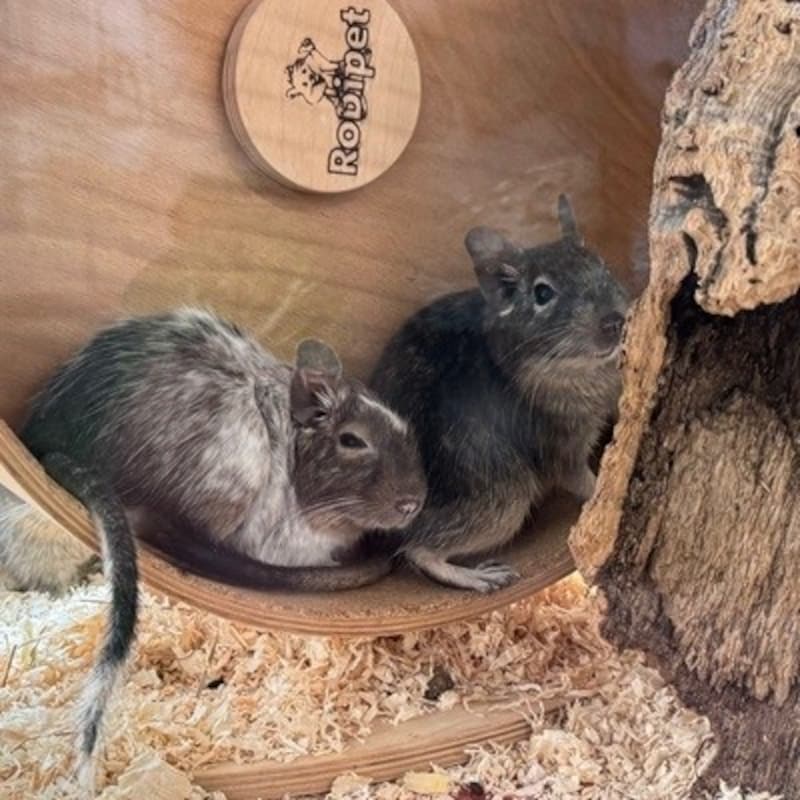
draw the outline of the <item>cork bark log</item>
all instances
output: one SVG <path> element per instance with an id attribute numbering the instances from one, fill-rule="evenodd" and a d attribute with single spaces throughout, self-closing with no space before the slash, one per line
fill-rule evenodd
<path id="1" fill-rule="evenodd" d="M 689 61 L 677 72 L 666 97 L 650 215 L 651 282 L 634 309 L 626 335 L 623 396 L 614 441 L 606 451 L 595 497 L 582 514 L 569 542 L 581 570 L 598 584 L 606 603 L 604 631 L 619 646 L 646 650 L 689 705 L 710 716 L 717 736 L 718 755 L 698 784 L 698 790 L 726 782 L 800 798 L 800 294 L 800 3 L 795 0 L 710 0 L 692 32 Z"/>

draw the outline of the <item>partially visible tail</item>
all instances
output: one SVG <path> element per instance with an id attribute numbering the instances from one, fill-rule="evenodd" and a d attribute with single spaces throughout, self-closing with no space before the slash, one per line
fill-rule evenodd
<path id="1" fill-rule="evenodd" d="M 134 637 L 138 605 L 138 576 L 135 544 L 121 504 L 113 489 L 92 470 L 77 464 L 62 453 L 51 453 L 40 460 L 47 471 L 60 485 L 77 498 L 91 511 L 102 542 L 106 573 L 111 585 L 111 604 L 105 637 L 98 657 L 83 694 L 80 713 L 79 730 L 81 758 L 80 770 L 83 784 L 93 784 L 94 767 L 93 758 L 105 710 L 126 661 Z"/>
<path id="2" fill-rule="evenodd" d="M 151 531 L 147 538 L 173 565 L 201 576 L 232 585 L 261 590 L 281 590 L 307 592 L 327 592 L 358 588 L 377 581 L 392 571 L 393 559 L 385 555 L 370 557 L 341 566 L 287 566 L 270 564 L 259 561 L 195 533 L 180 533 L 171 529 L 167 535 L 160 536 Z"/>

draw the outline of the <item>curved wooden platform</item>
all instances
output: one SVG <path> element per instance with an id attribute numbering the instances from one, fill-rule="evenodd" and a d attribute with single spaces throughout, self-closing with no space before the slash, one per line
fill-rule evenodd
<path id="1" fill-rule="evenodd" d="M 384 725 L 376 729 L 367 742 L 350 746 L 343 752 L 326 756 L 302 757 L 290 763 L 263 762 L 252 765 L 227 764 L 201 769 L 194 774 L 195 780 L 206 789 L 223 791 L 230 800 L 271 800 L 289 795 L 303 795 L 327 792 L 338 775 L 349 772 L 377 781 L 396 779 L 408 771 L 429 769 L 432 763 L 443 768 L 467 761 L 469 747 L 490 741 L 496 744 L 509 744 L 523 739 L 529 735 L 530 727 L 522 712 L 508 709 L 494 710 L 485 704 L 468 711 L 460 708 L 419 717 L 396 726 Z M 544 712 L 552 712 L 561 705 L 556 699 L 544 703 Z"/>
<path id="2" fill-rule="evenodd" d="M 156 550 L 141 546 L 140 569 L 143 580 L 150 589 L 222 617 L 259 629 L 323 635 L 389 635 L 467 619 L 527 597 L 570 573 L 575 568 L 567 543 L 568 532 L 578 513 L 578 505 L 564 497 L 547 504 L 538 515 L 530 535 L 523 534 L 516 545 L 503 556 L 515 566 L 523 577 L 516 584 L 490 595 L 480 595 L 441 587 L 422 577 L 402 571 L 373 586 L 353 591 L 331 594 L 269 593 L 240 589 L 204 579 L 177 569 L 160 558 Z M 99 547 L 90 520 L 84 508 L 49 478 L 5 423 L 0 422 L 0 483 L 38 508 L 62 528 L 95 550 Z"/>

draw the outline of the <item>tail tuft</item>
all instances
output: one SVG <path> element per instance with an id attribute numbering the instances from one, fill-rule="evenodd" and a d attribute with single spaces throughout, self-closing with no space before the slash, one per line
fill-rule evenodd
<path id="1" fill-rule="evenodd" d="M 107 576 L 111 585 L 111 604 L 106 633 L 99 655 L 82 695 L 79 714 L 80 758 L 79 775 L 82 786 L 89 787 L 93 782 L 94 771 L 93 758 L 101 732 L 104 713 L 124 667 L 134 638 L 138 607 L 138 575 L 135 544 L 122 506 L 112 489 L 96 473 L 75 463 L 66 456 L 56 453 L 44 457 L 41 462 L 53 478 L 91 510 L 103 545 Z"/>
<path id="2" fill-rule="evenodd" d="M 79 747 L 82 760 L 88 761 L 92 759 L 100 733 L 103 714 L 115 690 L 125 659 L 123 658 L 116 664 L 101 661 L 96 664 L 84 688 L 79 705 L 78 720 L 80 742 Z"/>

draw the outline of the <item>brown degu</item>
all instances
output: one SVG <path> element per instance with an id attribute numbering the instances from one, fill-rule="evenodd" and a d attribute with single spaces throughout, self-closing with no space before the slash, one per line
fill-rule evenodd
<path id="1" fill-rule="evenodd" d="M 91 780 L 91 761 L 103 712 L 133 640 L 137 611 L 137 572 L 134 533 L 161 530 L 160 545 L 173 556 L 210 576 L 258 587 L 309 590 L 346 589 L 372 582 L 390 570 L 388 557 L 358 560 L 358 543 L 364 530 L 405 528 L 424 503 L 426 485 L 416 444 L 406 422 L 357 381 L 345 377 L 334 350 L 313 339 L 299 344 L 295 365 L 281 363 L 237 327 L 205 311 L 190 309 L 123 321 L 103 331 L 58 372 L 35 401 L 20 437 L 52 477 L 86 505 L 97 525 L 112 593 L 108 631 L 85 695 L 81 724 L 84 781 Z M 0 551 L 5 567 L 22 584 L 57 589 L 65 576 L 46 576 L 47 539 L 11 494 L 0 497 Z"/>
<path id="2" fill-rule="evenodd" d="M 517 576 L 509 566 L 491 559 L 473 563 L 509 542 L 520 530 L 532 509 L 549 490 L 561 486 L 584 500 L 592 494 L 596 479 L 589 465 L 590 454 L 616 408 L 620 391 L 618 358 L 628 297 L 599 256 L 583 245 L 567 198 L 559 197 L 560 240 L 526 249 L 488 227 L 473 228 L 465 238 L 480 288 L 444 296 L 410 318 L 387 345 L 372 376 L 371 385 L 387 404 L 410 422 L 418 440 L 429 485 L 424 508 L 403 533 L 400 550 L 414 567 L 434 580 L 450 586 L 488 592 L 511 583 Z"/>

